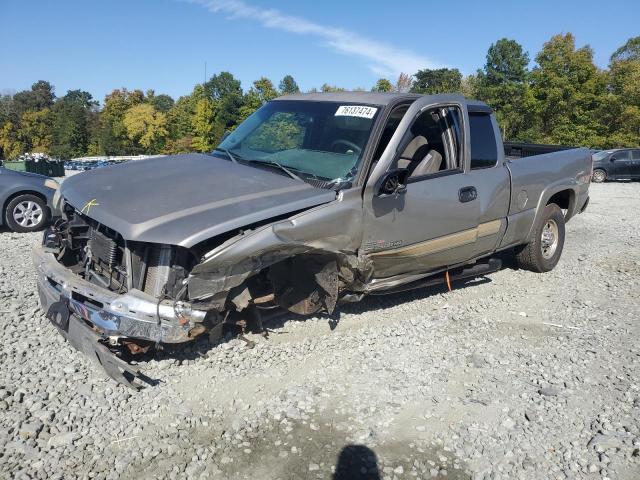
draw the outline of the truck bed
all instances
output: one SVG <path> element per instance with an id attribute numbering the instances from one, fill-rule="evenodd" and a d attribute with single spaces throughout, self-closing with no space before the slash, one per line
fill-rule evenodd
<path id="1" fill-rule="evenodd" d="M 528 237 L 536 216 L 554 195 L 561 196 L 556 202 L 566 211 L 565 217 L 567 221 L 584 208 L 588 198 L 588 190 L 590 182 L 592 162 L 589 150 L 585 148 L 579 148 L 515 159 L 506 160 L 506 165 L 510 174 L 512 187 L 508 215 L 509 225 L 501 246 L 515 245 L 525 242 Z"/>

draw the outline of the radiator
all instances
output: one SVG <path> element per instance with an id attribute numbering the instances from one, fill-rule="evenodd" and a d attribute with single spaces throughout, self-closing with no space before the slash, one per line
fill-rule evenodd
<path id="1" fill-rule="evenodd" d="M 164 245 L 154 248 L 150 253 L 148 261 L 146 277 L 144 287 L 144 292 L 156 298 L 159 298 L 168 279 L 172 254 L 172 247 L 168 245 Z"/>

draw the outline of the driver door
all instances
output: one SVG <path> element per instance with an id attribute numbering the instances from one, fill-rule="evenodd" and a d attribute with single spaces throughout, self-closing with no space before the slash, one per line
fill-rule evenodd
<path id="1" fill-rule="evenodd" d="M 438 103 L 427 97 L 419 99 L 411 105 L 369 177 L 364 192 L 364 232 L 362 249 L 374 265 L 374 278 L 383 278 L 400 274 L 422 272 L 463 262 L 473 257 L 475 252 L 480 208 L 473 176 L 468 173 L 468 117 L 465 100 L 459 98 L 455 101 Z M 405 192 L 379 196 L 379 183 L 385 173 L 400 167 L 408 167 L 409 173 Z M 424 164 L 425 158 L 442 156 L 440 161 Z M 421 147 L 415 152 L 411 149 L 417 145 Z"/>

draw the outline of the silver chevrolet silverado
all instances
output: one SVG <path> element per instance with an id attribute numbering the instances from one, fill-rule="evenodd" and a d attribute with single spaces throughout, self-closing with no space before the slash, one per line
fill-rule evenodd
<path id="1" fill-rule="evenodd" d="M 48 317 L 71 344 L 101 364 L 112 378 L 135 387 L 147 378 L 121 357 L 163 344 L 187 342 L 225 326 L 244 327 L 261 324 L 261 311 L 283 309 L 299 314 L 332 313 L 340 303 L 357 301 L 366 295 L 382 294 L 482 275 L 499 269 L 506 252 L 513 252 L 519 267 L 541 273 L 555 268 L 563 248 L 566 222 L 586 208 L 592 165 L 588 149 L 577 149 L 513 160 L 505 159 L 500 130 L 489 106 L 457 95 L 428 95 L 359 93 L 293 94 L 267 103 L 237 128 L 211 154 L 186 154 L 139 161 L 85 173 L 66 179 L 61 188 L 62 218 L 45 232 L 42 246 L 34 250 L 40 300 Z"/>

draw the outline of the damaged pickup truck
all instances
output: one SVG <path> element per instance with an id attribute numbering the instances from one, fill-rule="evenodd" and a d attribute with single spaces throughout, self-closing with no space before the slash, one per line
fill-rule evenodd
<path id="1" fill-rule="evenodd" d="M 122 360 L 121 352 L 137 353 L 162 344 L 187 342 L 224 325 L 260 324 L 260 311 L 273 308 L 305 315 L 334 311 L 339 303 L 357 301 L 369 294 L 384 294 L 491 273 L 502 266 L 495 253 L 512 249 L 520 267 L 540 273 L 555 268 L 563 248 L 566 222 L 587 207 L 592 164 L 588 149 L 576 149 L 513 160 L 505 159 L 500 130 L 489 106 L 457 95 L 422 96 L 407 94 L 353 93 L 320 93 L 281 97 L 264 105 L 222 141 L 211 154 L 186 154 L 133 162 L 89 172 L 66 179 L 59 192 L 63 217 L 44 233 L 43 245 L 33 251 L 43 311 L 70 343 L 102 365 L 112 378 L 135 387 L 145 378 L 137 368 Z"/>

